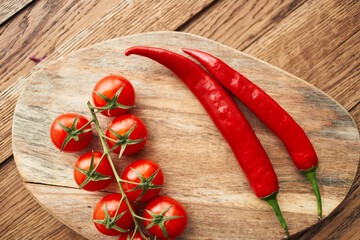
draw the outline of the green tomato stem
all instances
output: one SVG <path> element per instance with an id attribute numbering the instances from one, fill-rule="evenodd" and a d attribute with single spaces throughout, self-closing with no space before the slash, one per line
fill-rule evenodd
<path id="1" fill-rule="evenodd" d="M 123 182 L 136 185 L 140 185 L 143 183 L 134 182 L 121 179 L 120 178 L 120 182 Z"/>
<path id="2" fill-rule="evenodd" d="M 77 129 L 77 131 L 81 131 L 82 130 L 93 122 L 95 121 L 93 119 L 91 120 L 83 126 L 81 128 Z"/>
<path id="3" fill-rule="evenodd" d="M 111 158 L 108 146 L 104 138 L 104 136 L 101 130 L 98 120 L 94 111 L 94 107 L 92 106 L 90 102 L 87 103 L 87 104 L 92 116 L 92 121 L 95 123 L 99 136 L 101 142 L 104 150 L 104 155 L 106 154 L 107 156 L 112 169 L 115 177 L 119 186 L 120 191 L 122 195 L 125 200 L 133 219 L 135 224 L 135 228 L 137 228 L 141 235 L 146 239 L 148 239 L 143 233 L 135 216 L 137 216 L 135 212 L 133 210 L 121 184 L 121 179 L 118 174 Z M 119 156 L 120 160 L 121 156 Z"/>
<path id="4" fill-rule="evenodd" d="M 97 169 L 103 159 L 106 155 L 107 154 L 103 153 L 99 161 L 95 167 L 92 172 L 96 172 Z"/>
<path id="5" fill-rule="evenodd" d="M 138 215 L 135 215 L 135 217 L 141 219 L 141 220 L 150 221 L 151 222 L 155 220 L 153 219 L 149 219 L 142 217 Z"/>

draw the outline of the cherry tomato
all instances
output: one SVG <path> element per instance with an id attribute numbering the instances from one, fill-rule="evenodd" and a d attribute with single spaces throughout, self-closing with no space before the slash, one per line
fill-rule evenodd
<path id="1" fill-rule="evenodd" d="M 131 239 L 131 236 L 132 238 L 134 232 L 132 230 L 131 232 L 125 233 L 120 236 L 118 240 L 126 240 Z M 134 236 L 133 240 L 146 240 L 141 236 L 140 232 L 136 232 L 135 236 Z"/>
<path id="2" fill-rule="evenodd" d="M 93 212 L 93 220 L 100 221 L 106 219 L 105 206 L 105 202 L 106 204 L 108 213 L 112 219 L 108 219 L 110 222 L 115 216 L 115 214 L 118 207 L 122 198 L 122 195 L 117 193 L 107 195 L 100 200 L 96 205 Z M 122 217 L 117 220 L 115 224 L 119 227 L 125 230 L 129 230 L 133 226 L 134 222 L 130 211 L 127 205 L 125 199 L 121 203 L 117 216 L 124 212 L 126 213 Z M 102 233 L 106 235 L 112 236 L 116 236 L 122 234 L 121 232 L 112 228 L 107 230 L 106 226 L 106 222 L 104 222 L 105 225 L 95 222 L 94 223 L 97 229 Z M 130 202 L 132 208 L 135 213 L 133 204 Z"/>
<path id="3" fill-rule="evenodd" d="M 136 126 L 131 134 L 130 133 L 129 139 L 132 140 L 142 139 L 145 138 L 144 140 L 138 143 L 132 145 L 128 144 L 125 149 L 123 155 L 129 155 L 137 152 L 143 148 L 146 142 L 147 134 L 147 130 L 145 125 L 141 119 L 134 115 L 129 114 L 125 114 L 117 117 L 107 126 L 122 136 L 130 130 L 136 122 Z M 106 132 L 106 136 L 113 139 L 117 140 L 116 136 L 108 129 Z M 108 145 L 111 149 L 115 144 L 113 141 L 106 139 Z M 121 146 L 115 149 L 114 152 L 118 154 L 120 153 Z"/>
<path id="4" fill-rule="evenodd" d="M 135 188 L 139 185 L 122 182 L 123 189 L 124 189 L 128 198 L 134 201 L 146 201 L 151 199 L 157 196 L 160 192 L 160 188 L 155 187 L 160 186 L 164 184 L 164 179 L 162 171 L 156 163 L 150 160 L 145 159 L 141 159 L 132 163 L 126 167 L 122 175 L 122 179 L 128 181 L 140 183 L 141 182 L 146 184 L 147 190 L 140 189 L 133 191 L 128 191 Z M 139 174 L 145 178 L 142 182 L 137 175 L 134 170 Z M 143 191 L 147 191 L 141 196 L 140 200 L 139 198 Z M 159 168 L 159 170 L 156 174 L 156 172 Z M 156 176 L 154 177 L 155 172 Z M 152 176 L 152 178 L 148 178 Z"/>
<path id="5" fill-rule="evenodd" d="M 51 126 L 50 131 L 51 140 L 56 147 L 61 150 L 64 140 L 66 140 L 68 133 L 59 125 L 57 121 L 58 121 L 68 128 L 71 128 L 75 119 L 75 118 L 79 116 L 78 121 L 76 125 L 76 129 L 79 129 L 89 122 L 85 117 L 79 114 L 73 113 L 67 113 L 62 115 L 61 115 L 54 120 Z M 62 151 L 67 152 L 74 152 L 82 150 L 90 144 L 92 137 L 92 131 L 87 131 L 89 132 L 79 134 L 78 137 L 79 140 L 76 141 L 72 138 L 66 145 Z M 83 129 L 91 129 L 90 124 Z"/>
<path id="6" fill-rule="evenodd" d="M 172 198 L 166 196 L 162 196 L 154 199 L 146 206 L 144 213 L 144 218 L 151 219 L 155 218 L 151 214 L 146 211 L 147 210 L 155 214 L 161 214 L 165 209 L 169 208 L 163 215 L 165 220 L 164 224 L 168 237 L 165 236 L 160 226 L 159 225 L 155 225 L 147 229 L 153 235 L 162 240 L 173 239 L 177 238 L 182 234 L 186 227 L 187 223 L 187 215 L 185 209 L 179 202 Z M 153 222 L 149 221 L 143 220 L 145 227 L 149 226 Z M 166 217 L 171 217 L 174 216 L 181 216 L 175 219 L 166 220 Z"/>
<path id="7" fill-rule="evenodd" d="M 108 179 L 97 181 L 91 181 L 81 188 L 88 191 L 97 191 L 101 190 L 105 188 L 113 182 L 114 176 L 111 166 L 108 159 L 106 155 L 105 155 L 97 169 L 95 174 L 98 173 L 111 177 Z M 85 170 L 89 170 L 90 168 L 92 156 L 94 157 L 93 167 L 91 169 L 95 168 L 102 157 L 103 153 L 99 152 L 88 152 L 79 157 L 75 164 L 75 167 Z M 87 176 L 83 173 L 76 169 L 74 169 L 74 178 L 76 182 L 79 186 L 83 183 Z"/>
<path id="8" fill-rule="evenodd" d="M 100 93 L 110 99 L 112 99 L 118 90 L 123 86 L 124 86 L 117 100 L 118 103 L 125 106 L 133 106 L 135 99 L 135 92 L 133 87 L 131 83 L 125 78 L 120 76 L 114 75 L 109 76 L 105 77 L 98 82 L 95 86 L 93 90 L 92 96 L 93 102 L 95 107 L 103 107 L 108 103 L 99 96 L 96 92 Z M 101 114 L 110 117 L 118 116 L 125 113 L 129 111 L 129 109 L 125 109 L 117 107 L 117 108 L 108 111 L 108 110 L 101 111 Z"/>

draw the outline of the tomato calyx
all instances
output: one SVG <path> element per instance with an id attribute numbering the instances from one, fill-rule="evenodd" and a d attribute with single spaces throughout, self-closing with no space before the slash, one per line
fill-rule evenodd
<path id="1" fill-rule="evenodd" d="M 121 181 L 128 183 L 134 184 L 138 185 L 136 187 L 127 191 L 128 192 L 136 191 L 137 190 L 142 189 L 142 191 L 138 198 L 134 201 L 136 201 L 140 200 L 145 193 L 150 189 L 158 189 L 164 187 L 163 185 L 157 185 L 152 183 L 156 176 L 160 170 L 160 168 L 157 169 L 156 172 L 149 177 L 147 178 L 143 177 L 139 172 L 132 168 L 131 169 L 136 175 L 140 180 L 140 183 L 130 181 L 122 180 Z"/>
<path id="2" fill-rule="evenodd" d="M 74 139 L 75 141 L 79 141 L 85 137 L 85 134 L 83 137 L 79 138 L 80 135 L 88 132 L 94 130 L 92 129 L 84 129 L 85 127 L 89 125 L 92 121 L 90 121 L 79 129 L 76 129 L 77 124 L 79 119 L 79 114 L 74 120 L 71 127 L 70 128 L 66 126 L 59 121 L 56 122 L 59 124 L 59 125 L 67 134 L 66 138 L 64 140 L 61 148 L 60 151 L 62 151 L 71 139 Z"/>
<path id="3" fill-rule="evenodd" d="M 137 124 L 135 121 L 135 123 L 123 136 L 118 133 L 112 129 L 108 127 L 108 130 L 118 139 L 116 140 L 105 136 L 105 138 L 116 143 L 115 144 L 111 149 L 110 152 L 111 152 L 118 147 L 121 146 L 120 152 L 119 154 L 119 158 L 121 157 L 127 145 L 131 145 L 139 143 L 145 140 L 147 138 L 135 139 L 129 139 L 130 135 L 134 130 Z"/>
<path id="4" fill-rule="evenodd" d="M 99 181 L 104 180 L 111 179 L 111 176 L 108 176 L 100 173 L 96 171 L 102 160 L 105 156 L 105 154 L 104 153 L 95 168 L 94 164 L 94 152 L 92 152 L 92 155 L 89 170 L 83 169 L 76 167 L 74 167 L 75 169 L 85 175 L 86 177 L 85 179 L 79 187 L 80 189 L 82 188 L 91 181 Z"/>
<path id="5" fill-rule="evenodd" d="M 116 225 L 116 223 L 127 211 L 127 210 L 123 212 L 118 215 L 118 212 L 122 203 L 122 202 L 124 199 L 124 197 L 123 197 L 120 202 L 118 206 L 114 217 L 112 219 L 108 211 L 107 206 L 105 201 L 104 206 L 105 218 L 103 219 L 98 219 L 92 220 L 96 223 L 104 225 L 108 230 L 113 229 L 114 229 L 120 232 L 125 233 L 129 231 L 124 229 L 123 229 Z"/>
<path id="6" fill-rule="evenodd" d="M 170 208 L 174 206 L 175 205 L 170 205 L 160 213 L 158 214 L 156 214 L 152 212 L 147 209 L 144 209 L 154 218 L 150 221 L 153 221 L 145 228 L 148 229 L 158 224 L 162 231 L 164 236 L 168 239 L 169 239 L 167 231 L 165 226 L 165 222 L 168 220 L 175 219 L 183 217 L 184 216 L 164 216 L 164 215 Z"/>
<path id="7" fill-rule="evenodd" d="M 108 115 L 110 115 L 110 110 L 116 109 L 117 108 L 126 109 L 130 109 L 134 107 L 134 105 L 132 106 L 128 106 L 118 103 L 118 99 L 125 85 L 125 84 L 120 88 L 119 88 L 117 92 L 115 94 L 111 99 L 107 97 L 101 93 L 96 91 L 92 91 L 106 102 L 106 105 L 103 107 L 96 107 L 97 110 L 98 108 L 98 112 L 102 112 L 108 110 Z"/>

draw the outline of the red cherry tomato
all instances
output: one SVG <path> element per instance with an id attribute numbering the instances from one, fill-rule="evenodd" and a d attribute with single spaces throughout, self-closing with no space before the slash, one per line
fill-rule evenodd
<path id="1" fill-rule="evenodd" d="M 114 75 L 109 76 L 105 77 L 98 82 L 95 86 L 93 90 L 92 96 L 93 102 L 95 107 L 103 107 L 108 103 L 98 95 L 94 92 L 97 92 L 105 96 L 110 99 L 112 99 L 118 90 L 123 86 L 124 86 L 117 100 L 118 103 L 125 106 L 133 106 L 135 101 L 135 92 L 133 87 L 131 83 L 125 78 L 120 76 Z M 114 109 L 101 111 L 101 114 L 110 117 L 118 116 L 125 113 L 129 111 L 129 109 L 116 108 Z"/>
<path id="2" fill-rule="evenodd" d="M 107 126 L 122 136 L 131 129 L 136 122 L 136 126 L 132 133 L 130 134 L 129 139 L 134 140 L 140 139 L 147 138 L 147 130 L 145 125 L 141 119 L 134 115 L 129 114 L 125 114 L 117 117 Z M 127 145 L 123 154 L 125 155 L 129 155 L 137 152 L 143 148 L 145 144 L 147 139 L 146 139 L 138 143 L 131 145 Z M 115 140 L 117 140 L 116 136 L 108 129 L 106 132 L 106 136 Z M 111 149 L 115 144 L 113 141 L 106 139 L 108 145 Z M 113 151 L 119 155 L 121 147 L 118 147 Z"/>
<path id="3" fill-rule="evenodd" d="M 61 115 L 54 120 L 52 124 L 50 129 L 50 133 L 51 139 L 54 145 L 59 149 L 61 149 L 64 141 L 68 135 L 63 128 L 59 125 L 57 121 L 58 121 L 68 128 L 71 128 L 76 117 L 79 116 L 77 124 L 75 129 L 79 129 L 89 122 L 85 117 L 79 114 L 73 113 L 67 113 L 62 115 Z M 71 139 L 66 145 L 62 151 L 67 152 L 74 152 L 82 150 L 90 144 L 92 137 L 92 131 L 88 131 L 90 132 L 83 133 L 78 136 L 79 140 L 75 142 L 75 139 Z M 91 129 L 90 123 L 85 129 Z"/>
<path id="4" fill-rule="evenodd" d="M 131 236 L 132 238 L 134 232 L 132 230 L 131 232 L 125 233 L 120 236 L 118 240 L 126 240 L 131 239 Z M 142 235 L 138 232 L 137 231 L 133 239 L 134 240 L 146 240 L 141 236 Z"/>
<path id="5" fill-rule="evenodd" d="M 144 159 L 133 162 L 127 166 L 124 171 L 122 175 L 122 179 L 128 181 L 140 183 L 141 181 L 133 170 L 134 170 L 144 177 L 145 179 L 149 179 L 150 176 L 154 175 L 159 168 L 158 164 L 150 160 Z M 140 200 L 137 200 L 142 193 L 143 189 L 139 189 L 134 191 L 128 191 L 135 188 L 139 185 L 123 182 L 121 183 L 125 191 L 128 198 L 134 201 L 140 201 L 140 202 L 149 200 L 157 196 L 160 192 L 160 188 L 152 189 L 151 184 L 159 186 L 163 185 L 164 181 L 162 170 L 160 169 L 156 175 L 151 182 L 148 182 L 149 186 L 145 194 L 141 196 Z"/>
<path id="6" fill-rule="evenodd" d="M 97 191 L 101 190 L 105 188 L 112 183 L 112 182 L 114 178 L 114 174 L 108 159 L 106 155 L 105 155 L 100 164 L 96 170 L 96 172 L 101 174 L 104 175 L 112 177 L 109 179 L 97 181 L 91 181 L 81 188 L 88 191 Z M 93 155 L 94 157 L 93 168 L 95 168 L 100 160 L 103 154 L 104 153 L 98 152 L 88 152 L 79 157 L 75 164 L 75 167 L 86 170 L 90 170 L 91 159 Z M 76 182 L 79 186 L 83 183 L 86 178 L 86 175 L 78 170 L 74 168 L 74 178 Z"/>
<path id="7" fill-rule="evenodd" d="M 155 225 L 147 229 L 153 235 L 162 240 L 173 239 L 177 238 L 182 234 L 186 227 L 187 223 L 187 215 L 185 209 L 179 202 L 172 198 L 164 196 L 162 196 L 154 199 L 147 205 L 145 209 L 155 214 L 160 214 L 169 207 L 170 207 L 163 216 L 165 217 L 178 216 L 182 216 L 175 219 L 166 220 L 164 223 L 168 236 L 168 238 L 166 238 L 162 230 L 159 225 Z M 153 216 L 146 211 L 144 211 L 144 218 L 153 219 Z M 143 220 L 145 227 L 149 226 L 153 222 L 149 221 Z"/>
<path id="8" fill-rule="evenodd" d="M 117 209 L 120 203 L 122 196 L 123 195 L 115 193 L 107 195 L 100 200 L 96 205 L 93 212 L 93 220 L 104 220 L 106 216 L 105 209 L 105 202 L 106 204 L 108 213 L 113 220 Z M 120 206 L 117 216 L 124 212 L 126 213 L 122 217 L 118 219 L 115 224 L 119 227 L 125 230 L 129 230 L 133 226 L 134 222 L 130 211 L 127 205 L 125 200 L 123 200 Z M 107 229 L 105 225 L 98 223 L 94 222 L 96 228 L 102 233 L 106 235 L 112 236 L 116 236 L 122 234 L 120 231 L 113 229 Z M 135 213 L 133 204 L 130 202 L 132 208 Z"/>

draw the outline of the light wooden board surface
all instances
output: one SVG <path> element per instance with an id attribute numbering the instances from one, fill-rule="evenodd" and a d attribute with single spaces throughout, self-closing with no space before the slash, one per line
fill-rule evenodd
<path id="1" fill-rule="evenodd" d="M 14 155 L 20 172 L 28 188 L 36 198 L 56 216 L 78 232 L 90 238 L 100 239 L 89 218 L 93 206 L 103 193 L 88 193 L 77 189 L 72 177 L 72 166 L 79 154 L 58 153 L 49 143 L 49 127 L 53 119 L 64 111 L 88 114 L 86 104 L 93 86 L 101 78 L 110 73 L 119 74 L 129 78 L 137 91 L 136 108 L 132 112 L 145 120 L 149 130 L 149 140 L 144 150 L 118 164 L 120 170 L 132 160 L 146 157 L 155 160 L 163 167 L 167 186 L 162 193 L 180 200 L 188 209 L 190 217 L 189 226 L 182 239 L 259 239 L 278 239 L 284 234 L 270 208 L 253 195 L 231 151 L 201 106 L 187 88 L 172 73 L 155 62 L 139 57 L 126 57 L 122 54 L 127 47 L 138 44 L 161 47 L 177 51 L 183 46 L 208 51 L 221 58 L 247 76 L 274 97 L 300 124 L 308 134 L 319 156 L 320 164 L 318 175 L 324 206 L 324 215 L 328 215 L 344 198 L 354 178 L 358 162 L 358 135 L 357 128 L 346 110 L 323 93 L 305 82 L 272 66 L 217 43 L 192 35 L 167 32 L 131 36 L 104 42 L 74 53 L 46 66 L 28 78 L 30 83 L 19 100 L 15 114 L 13 132 Z M 315 198 L 305 176 L 297 173 L 280 141 L 257 119 L 243 106 L 239 103 L 269 155 L 279 178 L 281 191 L 279 201 L 290 229 L 294 233 L 316 223 L 316 207 Z M 224 236 L 217 236 L 218 229 L 215 225 L 220 218 Z M 91 149 L 100 150 L 99 143 L 95 140 Z M 101 122 L 105 125 L 110 120 L 102 118 Z M 116 191 L 116 186 L 111 186 L 108 191 Z M 79 214 L 79 209 L 87 209 Z M 78 222 L 85 223 L 86 227 Z"/>
<path id="2" fill-rule="evenodd" d="M 33 1 L 34 0 L 2 0 L 0 4 L 0 25 L 3 23 L 19 11 L 27 5 Z"/>

